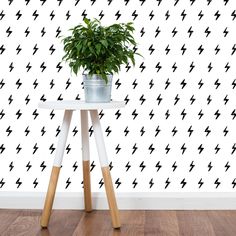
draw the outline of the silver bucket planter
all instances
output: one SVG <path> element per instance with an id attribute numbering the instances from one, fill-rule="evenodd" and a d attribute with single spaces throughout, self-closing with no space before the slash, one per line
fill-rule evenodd
<path id="1" fill-rule="evenodd" d="M 108 80 L 107 85 L 105 81 L 105 80 L 102 79 L 100 75 L 95 74 L 93 75 L 83 74 L 83 81 L 85 96 L 85 102 L 91 102 L 102 103 L 106 103 L 111 101 L 111 95 L 112 79 L 112 75 L 107 75 Z"/>

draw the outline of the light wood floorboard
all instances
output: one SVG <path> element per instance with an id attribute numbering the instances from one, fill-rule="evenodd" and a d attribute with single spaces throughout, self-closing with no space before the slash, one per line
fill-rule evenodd
<path id="1" fill-rule="evenodd" d="M 120 211 L 120 216 L 122 225 L 120 229 L 114 229 L 113 230 L 109 211 L 105 210 L 98 211 L 94 210 L 90 214 L 80 210 L 53 210 L 49 224 L 48 229 L 41 229 L 40 224 L 41 210 L 24 210 L 0 209 L 0 236 L 7 236 L 79 236 L 117 236 L 121 235 L 142 236 L 146 235 L 169 236 L 224 236 L 236 236 L 236 211 L 162 211 L 146 211 L 142 210 L 138 211 Z"/>

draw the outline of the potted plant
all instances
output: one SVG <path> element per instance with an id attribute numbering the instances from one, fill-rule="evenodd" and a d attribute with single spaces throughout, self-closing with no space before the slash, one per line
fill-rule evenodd
<path id="1" fill-rule="evenodd" d="M 137 45 L 132 34 L 134 30 L 133 24 L 132 22 L 124 23 L 116 23 L 109 26 L 102 26 L 100 21 L 96 19 L 91 20 L 87 18 L 84 18 L 84 24 L 80 24 L 69 30 L 72 31 L 71 35 L 63 38 L 62 40 L 64 47 L 65 54 L 61 60 L 68 62 L 72 72 L 73 72 L 77 75 L 78 72 L 82 67 L 83 71 L 82 75 L 85 94 L 85 102 L 111 102 L 111 94 L 112 78 L 114 73 L 118 73 L 122 64 L 127 64 L 131 60 L 132 64 L 135 65 L 135 54 L 141 55 L 138 53 L 134 52 L 133 47 Z"/>

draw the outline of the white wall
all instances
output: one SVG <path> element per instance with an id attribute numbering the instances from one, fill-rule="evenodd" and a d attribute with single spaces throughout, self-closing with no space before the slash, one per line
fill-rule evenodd
<path id="1" fill-rule="evenodd" d="M 236 141 L 235 123 L 236 119 L 236 83 L 234 62 L 236 55 L 235 49 L 236 20 L 234 16 L 236 7 L 235 1 L 213 1 L 209 4 L 206 0 L 194 1 L 159 1 L 150 0 L 144 2 L 136 0 L 126 1 L 106 1 L 98 0 L 94 2 L 82 0 L 75 6 L 76 1 L 46 1 L 43 5 L 43 1 L 14 1 L 10 4 L 5 0 L 0 4 L 0 102 L 0 192 L 46 192 L 55 150 L 51 155 L 50 146 L 56 147 L 57 139 L 57 129 L 62 120 L 63 111 L 53 111 L 53 119 L 51 111 L 38 109 L 37 104 L 41 99 L 54 100 L 60 98 L 73 100 L 77 97 L 83 98 L 82 79 L 71 74 L 67 64 L 61 63 L 61 70 L 57 66 L 63 55 L 63 46 L 56 37 L 58 29 L 61 31 L 60 35 L 67 35 L 69 28 L 81 22 L 83 11 L 90 17 L 100 18 L 99 13 L 103 13 L 102 24 L 116 23 L 118 10 L 121 15 L 117 22 L 134 21 L 139 51 L 145 58 L 137 57 L 136 67 L 128 70 L 124 65 L 120 74 L 114 76 L 113 89 L 113 100 L 128 100 L 127 106 L 118 112 L 122 115 L 117 119 L 117 110 L 103 111 L 104 115 L 101 120 L 109 157 L 113 167 L 111 171 L 117 192 L 164 192 L 234 192 L 235 173 Z M 79 112 L 73 116 L 67 145 L 72 149 L 65 155 L 58 186 L 59 192 L 82 192 L 82 184 Z M 101 175 L 93 134 L 91 140 L 91 158 L 95 166 L 92 170 L 92 190 L 96 192 L 105 191 L 100 187 Z M 183 155 L 181 148 L 183 144 L 187 148 Z M 209 125 L 210 132 L 208 136 L 205 130 Z M 201 144 L 204 149 L 199 155 L 199 148 Z M 218 109 L 220 114 L 217 120 L 215 113 Z M 181 84 L 183 80 L 187 84 L 183 89 Z M 220 15 L 217 20 L 215 14 L 218 10 Z M 157 99 L 159 94 L 162 99 L 159 104 Z M 198 115 L 201 110 L 203 115 L 200 120 Z M 207 37 L 206 29 L 209 27 L 210 33 Z M 155 49 L 152 53 L 149 49 L 151 45 Z M 138 148 L 132 155 L 134 145 Z M 117 146 L 121 148 L 120 152 L 115 151 Z M 208 105 L 207 99 L 210 95 L 211 101 Z M 170 147 L 170 151 L 166 154 L 166 147 Z M 156 36 L 157 27 L 161 32 Z M 204 84 L 200 89 L 199 80 Z M 18 110 L 22 115 L 17 119 Z M 173 137 L 173 129 L 178 130 Z M 199 55 L 200 46 L 204 49 Z M 168 80 L 171 84 L 165 89 Z M 192 96 L 196 99 L 191 105 Z M 187 113 L 183 120 L 182 112 Z M 129 132 L 125 137 L 126 126 Z M 190 137 L 189 126 L 193 131 Z M 35 12 L 40 15 L 34 19 Z M 108 127 L 112 133 L 105 132 Z M 30 131 L 26 137 L 25 129 Z M 33 153 L 35 145 L 39 148 Z M 151 152 L 149 146 L 156 148 Z M 180 100 L 175 104 L 176 96 Z M 182 45 L 186 50 L 183 55 Z M 220 149 L 216 154 L 217 144 Z M 173 28 L 177 31 L 174 37 Z M 167 111 L 171 116 L 166 118 Z M 142 126 L 145 132 L 141 135 Z M 22 148 L 18 153 L 17 146 Z M 50 50 L 51 45 L 56 51 Z M 188 29 L 193 29 L 192 35 Z M 158 126 L 160 131 L 156 136 Z M 76 171 L 73 165 L 78 165 Z M 55 16 L 51 19 L 52 11 Z M 42 130 L 46 131 L 42 137 Z M 79 130 L 76 134 L 72 130 Z M 145 98 L 142 104 L 141 97 Z M 158 171 L 158 162 L 161 167 Z M 152 120 L 149 112 L 153 114 Z M 133 114 L 137 113 L 136 119 Z M 218 54 L 216 48 L 220 49 Z"/>

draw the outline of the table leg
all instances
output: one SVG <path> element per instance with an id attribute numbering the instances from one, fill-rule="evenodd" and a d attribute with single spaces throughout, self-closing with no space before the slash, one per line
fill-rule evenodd
<path id="1" fill-rule="evenodd" d="M 83 167 L 83 173 L 84 193 L 84 199 L 85 211 L 87 212 L 91 212 L 92 210 L 91 188 L 90 179 L 90 160 L 89 145 L 88 126 L 88 111 L 86 110 L 81 110 L 81 133 L 82 147 Z"/>
<path id="2" fill-rule="evenodd" d="M 72 115 L 72 111 L 70 110 L 65 110 L 64 115 L 63 121 L 60 134 L 59 133 L 59 137 L 56 151 L 56 155 L 54 161 L 50 179 L 47 192 L 41 219 L 40 223 L 42 227 L 47 227 L 49 222 L 53 203 L 55 195 L 57 184 L 61 166 L 62 161 L 65 147 L 69 129 L 70 124 Z"/>
<path id="3" fill-rule="evenodd" d="M 106 192 L 107 197 L 110 210 L 110 212 L 112 220 L 112 224 L 114 228 L 120 228 L 121 224 L 120 225 L 120 220 L 119 213 L 116 201 L 116 199 L 113 186 L 109 168 L 107 155 L 105 147 L 105 145 L 102 133 L 100 122 L 98 115 L 98 111 L 96 110 L 90 110 L 90 113 L 93 126 L 96 143 L 97 148 L 101 166 L 104 181 Z"/>

